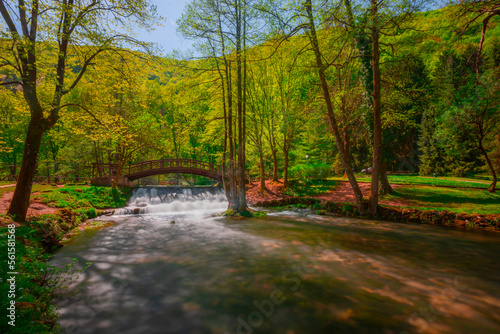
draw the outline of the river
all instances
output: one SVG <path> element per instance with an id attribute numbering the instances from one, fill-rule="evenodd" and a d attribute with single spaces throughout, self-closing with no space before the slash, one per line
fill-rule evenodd
<path id="1" fill-rule="evenodd" d="M 55 266 L 63 266 L 75 258 L 81 268 L 88 262 L 93 263 L 56 302 L 61 312 L 60 324 L 64 333 L 148 334 L 163 333 L 212 333 L 216 334 L 251 333 L 301 334 L 326 333 L 372 333 L 395 334 L 422 333 L 500 333 L 500 234 L 484 231 L 464 231 L 459 229 L 313 215 L 305 210 L 273 212 L 266 217 L 243 220 L 218 217 L 228 207 L 219 189 L 170 189 L 142 188 L 136 190 L 128 208 L 119 211 L 110 220 L 116 225 L 102 230 L 84 232 L 73 239 L 55 255 L 52 261 Z"/>

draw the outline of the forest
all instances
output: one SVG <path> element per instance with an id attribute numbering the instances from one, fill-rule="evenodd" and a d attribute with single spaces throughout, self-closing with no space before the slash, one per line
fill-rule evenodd
<path id="1" fill-rule="evenodd" d="M 392 191 L 386 173 L 411 172 L 424 176 L 453 176 L 488 175 L 491 184 L 488 190 L 494 192 L 500 163 L 499 100 L 500 48 L 499 5 L 497 1 L 457 1 L 440 5 L 427 1 L 220 1 L 198 0 L 190 2 L 178 22 L 178 34 L 194 42 L 194 50 L 188 54 L 163 55 L 152 45 L 139 41 L 117 28 L 127 16 L 138 26 L 153 29 L 162 19 L 146 1 L 123 2 L 77 1 L 64 2 L 49 10 L 49 3 L 35 1 L 13 14 L 14 2 L 2 1 L 0 7 L 3 16 L 0 101 L 0 172 L 4 180 L 18 180 L 10 213 L 24 217 L 32 182 L 39 176 L 51 176 L 76 181 L 90 177 L 94 162 L 117 163 L 121 168 L 133 162 L 166 158 L 190 158 L 221 165 L 227 177 L 224 184 L 232 208 L 245 209 L 245 184 L 249 178 L 261 180 L 260 190 L 265 191 L 265 179 L 283 180 L 286 189 L 291 179 L 343 177 L 349 181 L 359 204 L 375 215 L 379 195 Z M 371 171 L 371 194 L 368 200 L 359 190 L 355 174 L 367 169 Z M 26 15 L 42 15 L 39 6 L 47 6 L 40 20 L 26 21 Z M 20 26 L 12 24 L 12 16 L 21 17 Z"/>
<path id="2" fill-rule="evenodd" d="M 168 11 L 184 2 L 163 0 L 0 0 L 0 332 L 10 334 L 96 333 L 289 333 L 500 333 L 500 274 L 498 265 L 500 217 L 500 194 L 496 192 L 500 161 L 500 0 L 188 0 L 174 23 Z M 167 50 L 157 43 L 143 41 L 156 30 L 166 34 L 166 24 L 175 26 L 178 36 L 192 44 L 189 50 Z"/>

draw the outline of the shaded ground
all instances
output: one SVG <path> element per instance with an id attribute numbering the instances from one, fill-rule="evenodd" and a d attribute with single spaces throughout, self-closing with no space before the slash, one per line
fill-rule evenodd
<path id="1" fill-rule="evenodd" d="M 253 181 L 247 188 L 247 200 L 251 205 L 259 201 L 274 200 L 282 199 L 290 196 L 283 194 L 283 182 L 278 182 L 266 181 L 266 187 L 269 190 L 259 194 L 260 181 Z M 347 182 L 342 182 L 335 189 L 326 193 L 317 195 L 313 197 L 335 202 L 355 202 L 354 194 L 349 183 Z M 388 199 L 381 199 L 379 204 L 394 206 L 410 206 L 409 202 L 403 199 L 393 198 Z M 365 197 L 368 198 L 370 194 L 370 183 L 359 183 L 361 189 Z M 401 188 L 401 185 L 393 185 L 393 189 Z"/>
<path id="2" fill-rule="evenodd" d="M 474 188 L 468 189 L 447 188 L 427 186 L 409 186 L 398 189 L 397 192 L 386 197 L 388 199 L 406 202 L 408 207 L 420 209 L 431 209 L 440 211 L 449 210 L 456 212 L 486 214 L 500 214 L 500 193 L 490 193 L 485 190 L 475 189 Z"/>
<path id="3" fill-rule="evenodd" d="M 40 215 L 51 214 L 55 213 L 59 209 L 51 207 L 43 203 L 39 197 L 38 199 L 39 192 L 34 192 L 36 193 L 32 193 L 30 203 L 27 214 L 28 216 L 35 215 Z M 6 192 L 0 194 L 0 213 L 6 213 L 12 199 L 13 193 L 9 188 Z M 13 187 L 11 186 L 4 186 L 0 188 Z"/>
<path id="4" fill-rule="evenodd" d="M 326 200 L 334 202 L 356 202 L 351 186 L 348 182 L 343 182 L 340 186 L 333 191 L 326 194 L 315 196 L 317 198 Z M 378 202 L 383 205 L 396 206 L 406 206 L 410 205 L 408 202 L 402 199 L 389 199 L 383 198 Z M 368 198 L 370 195 L 370 183 L 358 183 L 365 198 Z M 398 189 L 404 186 L 398 185 L 392 185 L 393 189 Z"/>

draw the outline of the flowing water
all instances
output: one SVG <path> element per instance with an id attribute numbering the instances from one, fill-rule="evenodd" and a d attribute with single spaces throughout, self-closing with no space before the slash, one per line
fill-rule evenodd
<path id="1" fill-rule="evenodd" d="M 115 226 L 97 231 L 86 232 L 76 237 L 55 255 L 54 265 L 63 266 L 75 258 L 82 267 L 87 262 L 93 263 L 70 287 L 68 291 L 58 302 L 62 315 L 60 323 L 64 333 L 118 333 L 122 334 L 157 333 L 282 333 L 286 334 L 339 333 L 373 333 L 396 334 L 419 333 L 500 333 L 500 233 L 481 231 L 465 231 L 449 228 L 319 216 L 303 211 L 274 212 L 263 218 L 241 220 L 217 217 L 227 206 L 221 191 L 214 189 L 186 189 L 149 188 L 136 190 L 128 208 L 121 210 L 113 219 Z"/>

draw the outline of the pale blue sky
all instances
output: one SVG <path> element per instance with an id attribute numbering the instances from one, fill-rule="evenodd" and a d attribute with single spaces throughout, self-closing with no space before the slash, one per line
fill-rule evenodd
<path id="1" fill-rule="evenodd" d="M 176 23 L 177 19 L 181 17 L 185 6 L 191 0 L 152 0 L 151 2 L 157 6 L 157 13 L 166 19 L 162 22 L 163 26 L 152 32 L 148 32 L 144 31 L 139 33 L 139 39 L 148 42 L 154 42 L 161 46 L 165 53 L 171 53 L 174 49 L 184 51 L 190 49 L 192 42 L 178 37 L 176 30 L 177 25 Z"/>

